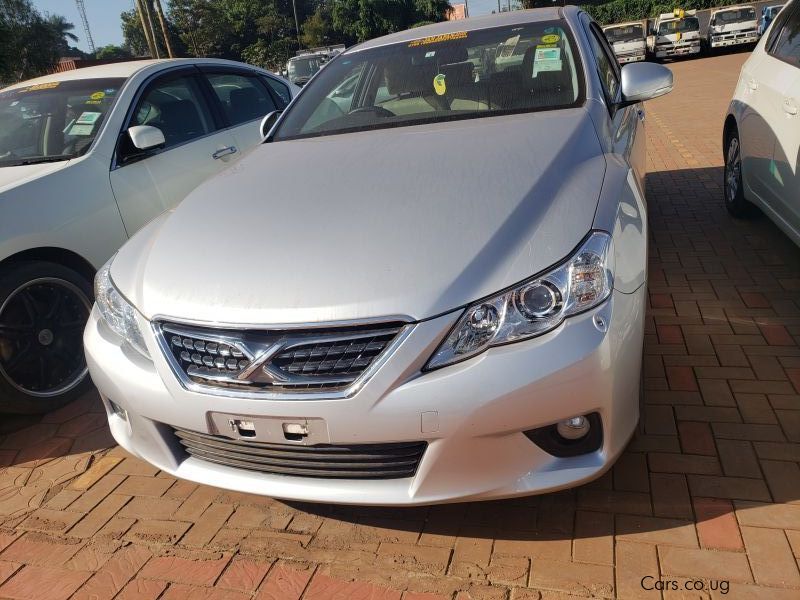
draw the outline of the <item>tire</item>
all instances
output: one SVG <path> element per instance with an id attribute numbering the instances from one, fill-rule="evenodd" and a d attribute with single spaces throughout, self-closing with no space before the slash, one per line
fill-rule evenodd
<path id="1" fill-rule="evenodd" d="M 744 192 L 742 170 L 741 147 L 738 130 L 734 124 L 726 129 L 724 144 L 725 152 L 725 164 L 723 174 L 723 189 L 725 205 L 729 213 L 736 218 L 744 218 L 752 216 L 755 211 L 755 207 L 745 199 Z"/>
<path id="2" fill-rule="evenodd" d="M 0 411 L 21 414 L 41 414 L 64 406 L 84 393 L 91 385 L 83 349 L 82 336 L 93 299 L 92 285 L 79 273 L 55 263 L 27 261 L 11 265 L 0 273 Z"/>

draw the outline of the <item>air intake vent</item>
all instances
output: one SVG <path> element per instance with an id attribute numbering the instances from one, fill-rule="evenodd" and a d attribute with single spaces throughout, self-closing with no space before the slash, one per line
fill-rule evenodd
<path id="1" fill-rule="evenodd" d="M 284 444 L 271 444 L 238 440 L 180 429 L 174 429 L 175 435 L 190 456 L 229 467 L 265 473 L 302 477 L 341 479 L 389 479 L 413 477 L 427 445 L 423 442 L 353 445 L 324 445 L 308 446 Z"/>

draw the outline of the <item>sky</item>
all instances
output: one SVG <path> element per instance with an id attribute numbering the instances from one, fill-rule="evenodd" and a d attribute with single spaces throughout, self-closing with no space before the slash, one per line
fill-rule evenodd
<path id="1" fill-rule="evenodd" d="M 84 0 L 88 21 L 96 48 L 110 44 L 121 44 L 123 40 L 120 22 L 120 13 L 130 9 L 134 6 L 134 0 Z M 43 13 L 60 14 L 75 25 L 74 33 L 80 38 L 76 46 L 85 52 L 89 50 L 77 8 L 74 0 L 33 0 L 33 5 Z M 467 0 L 471 17 L 489 13 L 493 10 L 497 11 L 497 0 Z M 509 0 L 500 0 L 502 6 L 506 6 Z M 453 0 L 452 3 L 463 3 L 463 0 Z M 168 4 L 168 0 L 163 0 L 162 5 Z"/>
<path id="2" fill-rule="evenodd" d="M 111 44 L 121 44 L 123 40 L 120 22 L 120 14 L 134 6 L 134 0 L 84 0 L 85 8 L 95 46 L 99 47 Z M 32 0 L 32 4 L 42 13 L 60 14 L 75 25 L 74 33 L 80 38 L 76 46 L 85 52 L 89 50 L 80 17 L 74 0 Z"/>

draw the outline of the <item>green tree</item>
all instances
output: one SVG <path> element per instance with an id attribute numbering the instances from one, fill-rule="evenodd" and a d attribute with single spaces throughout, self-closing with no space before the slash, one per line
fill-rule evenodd
<path id="1" fill-rule="evenodd" d="M 333 27 L 350 41 L 364 41 L 382 35 L 406 29 L 422 21 L 438 22 L 445 19 L 451 9 L 448 0 L 334 0 L 333 9 Z"/>
<path id="2" fill-rule="evenodd" d="M 69 51 L 69 42 L 75 43 L 80 39 L 73 32 L 75 28 L 74 24 L 66 20 L 62 15 L 49 14 L 45 18 L 46 26 L 52 30 L 52 34 L 58 41 L 58 49 L 60 55 L 66 55 Z"/>
<path id="3" fill-rule="evenodd" d="M 332 25 L 332 17 L 325 3 L 320 3 L 317 7 L 314 13 L 306 19 L 302 26 L 301 43 L 307 47 L 315 47 L 325 45 L 329 41 Z"/>
<path id="4" fill-rule="evenodd" d="M 68 49 L 66 38 L 70 34 L 68 24 L 63 18 L 55 20 L 49 16 L 45 18 L 34 8 L 30 0 L 0 0 L 0 82 L 10 83 L 44 74 L 57 63 L 61 53 Z"/>
<path id="5" fill-rule="evenodd" d="M 133 57 L 126 47 L 110 44 L 96 49 L 95 58 L 100 59 L 127 59 Z"/>

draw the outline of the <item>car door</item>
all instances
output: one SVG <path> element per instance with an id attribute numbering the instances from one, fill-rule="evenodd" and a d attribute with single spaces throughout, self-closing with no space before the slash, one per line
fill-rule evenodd
<path id="1" fill-rule="evenodd" d="M 789 14 L 782 14 L 769 31 L 768 37 L 764 44 L 757 47 L 742 69 L 736 94 L 743 106 L 739 124 L 743 175 L 746 188 L 760 200 L 774 210 L 779 210 L 780 186 L 775 178 L 773 158 L 777 135 L 786 117 L 782 107 L 792 73 L 795 68 L 773 56 L 773 50 Z M 797 7 L 792 7 L 795 17 Z"/>
<path id="2" fill-rule="evenodd" d="M 212 94 L 218 103 L 223 118 L 240 151 L 244 154 L 262 142 L 262 138 L 259 125 L 264 116 L 285 105 L 274 94 L 262 77 L 255 71 L 241 69 L 203 66 L 201 70 Z"/>
<path id="3" fill-rule="evenodd" d="M 110 174 L 111 185 L 128 235 L 132 234 L 160 213 L 175 206 L 203 181 L 226 167 L 238 152 L 236 142 L 213 111 L 199 72 L 195 67 L 168 71 L 145 83 L 137 96 L 120 136 Z M 154 151 L 142 152 L 134 149 L 126 130 L 134 125 L 151 125 L 163 131 L 166 143 Z"/>
<path id="4" fill-rule="evenodd" d="M 594 61 L 609 111 L 611 143 L 614 153 L 624 156 L 633 170 L 638 182 L 643 189 L 646 166 L 645 144 L 642 119 L 644 118 L 643 105 L 636 105 L 617 110 L 616 105 L 621 98 L 621 69 L 602 29 L 594 22 L 589 22 L 587 17 L 586 26 Z"/>
<path id="5" fill-rule="evenodd" d="M 781 24 L 781 30 L 777 35 L 772 46 L 768 50 L 769 68 L 779 69 L 783 83 L 779 91 L 779 114 L 772 126 L 775 131 L 775 141 L 770 171 L 770 185 L 775 201 L 775 209 L 794 232 L 796 236 L 800 236 L 800 175 L 798 171 L 800 164 L 800 7 L 796 2 L 792 12 Z"/>

